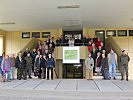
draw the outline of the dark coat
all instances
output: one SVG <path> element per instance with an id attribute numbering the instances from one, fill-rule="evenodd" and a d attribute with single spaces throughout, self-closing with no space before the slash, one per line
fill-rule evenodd
<path id="1" fill-rule="evenodd" d="M 19 57 L 17 57 L 15 61 L 15 64 L 16 68 L 25 68 L 26 66 L 26 62 L 24 58 L 22 56 L 22 60 L 20 62 Z"/>
<path id="2" fill-rule="evenodd" d="M 58 38 L 56 41 L 56 46 L 60 46 L 61 44 L 61 42 Z"/>
<path id="3" fill-rule="evenodd" d="M 101 59 L 102 61 L 101 57 L 97 57 L 99 58 L 96 58 L 96 65 L 94 66 L 98 67 L 101 67 Z"/>
<path id="4" fill-rule="evenodd" d="M 35 67 L 39 68 L 37 69 L 44 68 L 45 68 L 45 62 L 46 62 L 44 58 L 37 58 L 35 63 Z M 40 59 L 40 63 L 39 61 Z"/>
<path id="5" fill-rule="evenodd" d="M 103 70 L 108 69 L 108 61 L 107 57 L 103 58 L 102 57 L 101 65 L 103 69 Z"/>
<path id="6" fill-rule="evenodd" d="M 51 68 L 55 67 L 55 65 L 54 58 L 47 58 L 46 63 L 45 63 L 47 68 Z"/>
<path id="7" fill-rule="evenodd" d="M 82 41 L 80 39 L 76 39 L 74 44 L 76 45 L 74 46 L 81 46 Z"/>

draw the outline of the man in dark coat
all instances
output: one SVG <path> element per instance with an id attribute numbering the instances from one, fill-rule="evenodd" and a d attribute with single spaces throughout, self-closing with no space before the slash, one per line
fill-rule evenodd
<path id="1" fill-rule="evenodd" d="M 21 80 L 22 78 L 23 75 L 23 79 L 26 80 L 26 61 L 25 60 L 22 56 L 22 52 L 20 52 L 17 57 L 15 63 L 15 65 L 17 69 L 17 79 Z"/>

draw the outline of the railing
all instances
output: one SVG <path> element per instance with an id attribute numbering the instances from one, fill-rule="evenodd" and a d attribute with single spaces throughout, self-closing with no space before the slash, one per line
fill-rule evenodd
<path id="1" fill-rule="evenodd" d="M 34 50 L 32 49 L 36 47 L 39 40 L 34 38 L 23 48 L 23 49 L 18 52 L 22 51 L 23 52 L 27 49 L 25 48 L 29 48 L 30 51 Z"/>

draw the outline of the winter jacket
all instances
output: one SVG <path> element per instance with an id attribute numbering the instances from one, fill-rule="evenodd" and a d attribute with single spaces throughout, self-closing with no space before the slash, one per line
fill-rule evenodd
<path id="1" fill-rule="evenodd" d="M 122 55 L 121 54 L 120 59 L 121 66 L 128 66 L 128 61 L 129 63 L 130 59 L 128 55 Z"/>
<path id="2" fill-rule="evenodd" d="M 11 69 L 11 63 L 9 59 L 3 59 L 1 66 L 2 71 L 5 72 L 9 72 Z"/>
<path id="3" fill-rule="evenodd" d="M 28 68 L 32 67 L 32 57 L 25 57 L 26 63 L 26 65 L 27 68 L 30 67 Z"/>
<path id="4" fill-rule="evenodd" d="M 11 66 L 11 67 L 15 67 L 15 58 L 10 58 Z"/>
<path id="5" fill-rule="evenodd" d="M 46 68 L 51 68 L 55 67 L 55 65 L 54 58 L 47 58 L 45 65 L 46 65 Z"/>
<path id="6" fill-rule="evenodd" d="M 97 57 L 99 58 L 96 58 L 96 65 L 94 66 L 98 67 L 101 67 L 101 59 L 102 61 L 101 57 Z"/>
<path id="7" fill-rule="evenodd" d="M 26 62 L 24 58 L 22 56 L 21 60 L 21 62 L 18 56 L 15 61 L 15 64 L 16 68 L 25 68 L 26 66 Z"/>
<path id="8" fill-rule="evenodd" d="M 86 68 L 87 69 L 93 69 L 94 65 L 94 61 L 92 57 L 90 58 L 86 58 L 85 62 Z"/>
<path id="9" fill-rule="evenodd" d="M 103 58 L 102 57 L 101 65 L 103 69 L 104 71 L 104 69 L 108 69 L 108 61 L 107 57 Z"/>

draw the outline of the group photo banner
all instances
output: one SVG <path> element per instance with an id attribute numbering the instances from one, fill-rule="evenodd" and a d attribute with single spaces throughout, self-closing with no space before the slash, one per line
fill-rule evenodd
<path id="1" fill-rule="evenodd" d="M 79 52 L 80 48 L 78 47 L 63 47 L 63 63 L 72 63 L 70 64 L 75 63 L 80 63 L 80 50 Z"/>

